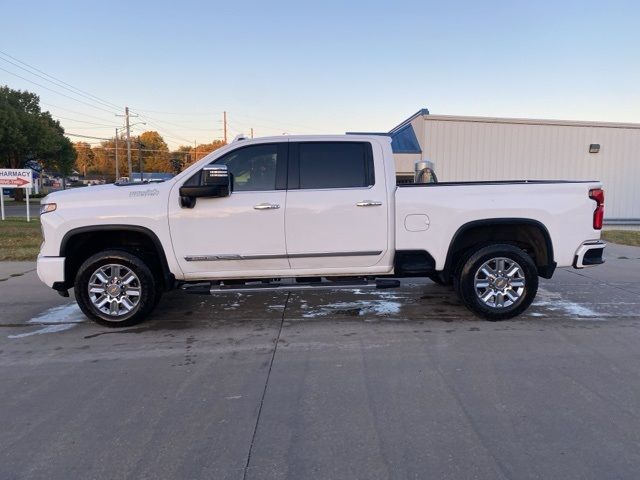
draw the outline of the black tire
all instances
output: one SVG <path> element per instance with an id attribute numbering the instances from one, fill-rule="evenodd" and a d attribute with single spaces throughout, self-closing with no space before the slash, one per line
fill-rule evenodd
<path id="1" fill-rule="evenodd" d="M 75 298 L 81 310 L 87 317 L 104 326 L 115 328 L 132 326 L 141 322 L 148 316 L 158 303 L 161 293 L 153 274 L 147 265 L 138 257 L 128 252 L 119 250 L 107 250 L 96 254 L 87 259 L 80 267 L 77 273 L 74 286 Z M 130 271 L 137 277 L 134 284 L 140 292 L 133 306 L 128 312 L 112 315 L 99 309 L 92 299 L 89 289 L 90 281 L 95 273 L 101 268 L 108 268 L 110 264 L 124 267 Z M 95 301 L 105 298 L 113 298 L 106 293 L 97 295 L 105 295 Z M 113 300 L 108 302 L 110 305 Z"/>
<path id="2" fill-rule="evenodd" d="M 536 295 L 538 287 L 538 274 L 536 266 L 531 257 L 523 250 L 515 246 L 507 244 L 496 244 L 488 246 L 483 246 L 470 253 L 458 268 L 454 281 L 457 293 L 467 308 L 477 315 L 491 321 L 498 321 L 512 318 L 522 313 L 530 306 Z M 512 279 L 505 272 L 491 277 L 479 272 L 480 268 L 488 262 L 490 271 L 492 265 L 496 265 L 495 270 L 498 270 L 496 261 L 501 260 L 504 269 L 512 271 L 516 266 L 520 268 Z M 488 287 L 476 289 L 476 275 L 480 276 L 478 280 L 479 284 L 487 283 Z M 489 298 L 484 302 L 481 295 Z M 515 301 L 510 297 L 516 297 Z M 502 302 L 503 306 L 498 305 Z"/>

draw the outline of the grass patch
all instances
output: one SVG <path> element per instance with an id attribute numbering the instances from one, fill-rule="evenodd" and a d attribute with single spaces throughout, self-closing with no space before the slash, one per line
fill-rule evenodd
<path id="1" fill-rule="evenodd" d="M 620 230 L 607 230 L 602 232 L 602 238 L 607 241 L 620 244 L 634 246 L 640 246 L 640 231 Z"/>
<path id="2" fill-rule="evenodd" d="M 4 221 L 0 221 L 0 261 L 5 261 L 10 260 L 14 261 L 35 260 L 39 251 L 42 240 L 39 218 L 32 218 L 31 222 L 27 222 L 25 218 L 8 218 Z"/>

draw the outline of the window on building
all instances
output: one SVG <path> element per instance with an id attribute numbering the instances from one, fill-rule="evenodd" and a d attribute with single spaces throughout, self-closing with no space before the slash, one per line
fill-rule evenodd
<path id="1" fill-rule="evenodd" d="M 300 189 L 342 188 L 367 187 L 374 184 L 374 169 L 370 143 L 362 142 L 310 142 L 308 143 L 300 143 L 298 148 Z"/>

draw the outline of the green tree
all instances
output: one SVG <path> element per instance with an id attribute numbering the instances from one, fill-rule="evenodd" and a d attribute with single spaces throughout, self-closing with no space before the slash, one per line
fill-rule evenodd
<path id="1" fill-rule="evenodd" d="M 186 161 L 183 161 L 183 168 L 203 158 L 210 153 L 226 145 L 224 141 L 220 140 L 214 140 L 210 143 L 206 144 L 198 144 L 196 148 L 187 145 L 179 146 L 177 150 L 173 152 L 173 155 L 182 155 L 184 159 L 186 153 Z"/>
<path id="2" fill-rule="evenodd" d="M 168 147 L 162 136 L 157 131 L 146 131 L 140 135 L 137 139 L 140 145 L 143 162 L 143 171 L 148 172 L 172 172 L 173 168 Z M 137 151 L 135 159 L 137 160 Z"/>
<path id="3" fill-rule="evenodd" d="M 94 159 L 91 170 L 90 168 L 91 173 L 108 176 L 115 181 L 116 142 L 114 137 L 110 139 L 102 142 L 101 144 L 92 148 Z M 120 177 L 128 175 L 126 143 L 125 139 L 120 135 L 117 144 L 117 154 L 119 169 L 119 173 Z M 135 144 L 132 153 L 132 159 L 136 160 Z"/>
<path id="4" fill-rule="evenodd" d="M 80 172 L 85 176 L 87 175 L 87 171 L 94 165 L 96 155 L 92 149 L 90 144 L 85 142 L 75 142 L 73 145 L 76 152 L 76 162 L 75 160 L 76 169 Z"/>
<path id="5" fill-rule="evenodd" d="M 75 151 L 69 139 L 64 136 L 64 130 L 59 123 L 52 118 L 49 112 L 42 112 L 39 105 L 39 96 L 26 91 L 15 90 L 3 85 L 0 89 L 0 167 L 9 168 L 22 168 L 27 160 L 36 160 L 42 164 L 45 169 L 55 170 L 63 174 L 70 174 L 75 158 Z M 18 200 L 22 198 L 23 190 L 18 188 L 17 195 Z"/>

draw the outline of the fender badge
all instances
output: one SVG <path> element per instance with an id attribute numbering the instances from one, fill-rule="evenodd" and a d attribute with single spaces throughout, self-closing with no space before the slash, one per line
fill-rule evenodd
<path id="1" fill-rule="evenodd" d="M 146 189 L 148 190 L 133 191 L 129 192 L 129 196 L 132 197 L 141 197 L 158 196 L 160 192 L 159 191 L 158 189 Z"/>

